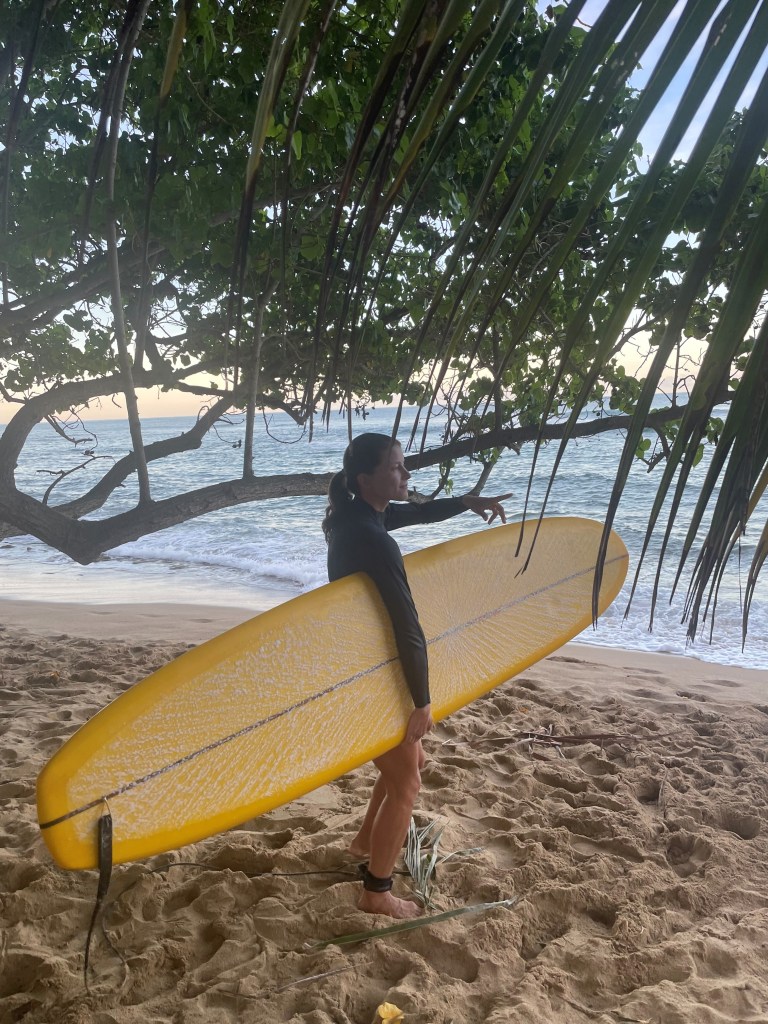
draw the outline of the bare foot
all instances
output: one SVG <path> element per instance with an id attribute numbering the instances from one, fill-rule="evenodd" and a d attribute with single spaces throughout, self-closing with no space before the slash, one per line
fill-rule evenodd
<path id="1" fill-rule="evenodd" d="M 347 851 L 352 858 L 367 861 L 369 857 L 370 853 L 369 849 L 364 847 L 353 840 L 353 842 L 348 846 Z"/>
<path id="2" fill-rule="evenodd" d="M 397 919 L 407 919 L 419 917 L 423 914 L 423 908 L 418 904 L 409 900 L 401 899 L 393 895 L 390 891 L 378 893 L 364 889 L 358 903 L 358 908 L 368 913 L 380 914 Z"/>

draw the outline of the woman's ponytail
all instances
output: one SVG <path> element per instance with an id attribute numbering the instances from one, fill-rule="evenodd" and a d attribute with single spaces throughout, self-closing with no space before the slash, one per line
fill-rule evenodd
<path id="1" fill-rule="evenodd" d="M 328 502 L 322 524 L 323 532 L 327 541 L 335 523 L 340 515 L 343 515 L 343 510 L 350 505 L 354 498 L 348 487 L 346 472 L 342 469 L 331 478 L 328 491 Z"/>

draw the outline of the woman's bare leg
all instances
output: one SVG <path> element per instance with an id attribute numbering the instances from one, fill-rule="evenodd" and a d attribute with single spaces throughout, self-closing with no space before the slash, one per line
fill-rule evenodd
<path id="1" fill-rule="evenodd" d="M 420 743 L 404 743 L 373 761 L 380 773 L 372 798 L 379 801 L 369 832 L 369 872 L 377 878 L 385 879 L 391 876 L 407 835 L 413 809 L 420 787 L 420 769 L 424 759 Z M 414 902 L 397 898 L 390 892 L 374 892 L 365 888 L 357 906 L 364 911 L 383 914 L 396 918 L 418 917 L 422 909 Z"/>
<path id="2" fill-rule="evenodd" d="M 371 849 L 371 836 L 375 820 L 382 801 L 386 793 L 386 785 L 381 774 L 376 779 L 366 813 L 359 831 L 348 847 L 348 851 L 352 856 L 367 859 Z M 419 772 L 423 769 L 426 762 L 426 758 L 421 741 L 418 741 L 418 766 Z"/>
<path id="3" fill-rule="evenodd" d="M 383 778 L 380 774 L 376 779 L 366 813 L 359 831 L 348 847 L 348 851 L 352 856 L 360 858 L 367 859 L 371 848 L 371 837 L 373 826 L 381 804 L 386 794 L 386 790 Z"/>

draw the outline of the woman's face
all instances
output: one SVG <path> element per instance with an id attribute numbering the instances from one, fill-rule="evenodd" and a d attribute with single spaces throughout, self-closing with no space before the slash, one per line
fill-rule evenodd
<path id="1" fill-rule="evenodd" d="M 358 482 L 361 497 L 377 510 L 383 511 L 390 500 L 407 500 L 408 494 L 407 484 L 411 475 L 403 464 L 403 454 L 401 446 L 397 442 L 383 453 L 380 463 L 371 474 L 358 474 Z"/>

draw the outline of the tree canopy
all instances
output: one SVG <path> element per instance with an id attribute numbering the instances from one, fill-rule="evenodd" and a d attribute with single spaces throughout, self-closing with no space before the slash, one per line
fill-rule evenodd
<path id="1" fill-rule="evenodd" d="M 768 0 L 687 0 L 607 0 L 592 26 L 582 22 L 583 0 L 538 9 L 530 0 L 401 0 L 246 2 L 126 0 L 124 4 L 13 0 L 4 6 L 0 80 L 3 149 L 0 153 L 0 396 L 15 410 L 0 438 L 0 519 L 85 563 L 110 547 L 215 508 L 287 493 L 321 493 L 325 476 L 260 477 L 253 463 L 253 425 L 258 409 L 283 409 L 311 434 L 335 406 L 392 400 L 421 407 L 408 459 L 424 466 L 470 455 L 489 468 L 505 445 L 559 443 L 558 464 L 577 433 L 622 427 L 627 433 L 606 522 L 611 525 L 633 458 L 660 461 L 658 494 L 648 528 L 670 532 L 682 491 L 706 441 L 715 446 L 681 562 L 694 561 L 688 608 L 692 633 L 768 483 L 768 350 L 764 311 L 768 272 L 768 76 L 756 78 L 768 37 Z M 55 489 L 42 501 L 16 487 L 14 470 L 32 428 L 43 421 L 62 431 L 61 415 L 112 395 L 122 396 L 130 423 L 133 451 L 76 500 L 57 505 Z M 241 478 L 158 501 L 153 494 L 152 463 L 191 448 L 233 408 L 247 414 Z M 200 417 L 186 434 L 145 446 L 135 395 L 144 386 L 199 395 Z M 638 138 L 679 70 L 694 63 L 653 158 L 643 160 Z M 139 501 L 132 511 L 88 519 L 130 473 L 138 475 Z M 426 425 L 436 406 L 447 411 L 443 447 L 426 449 Z M 768 548 L 766 523 L 748 577 L 744 621 Z M 700 126 L 686 159 L 675 156 L 688 128 Z M 688 340 L 702 342 L 701 366 L 686 364 Z M 649 65 L 642 90 L 629 81 L 640 61 Z M 640 342 L 648 351 L 641 372 L 629 355 Z M 649 452 L 648 427 L 658 431 L 657 452 Z M 724 423 L 713 419 L 714 407 L 730 407 Z"/>

